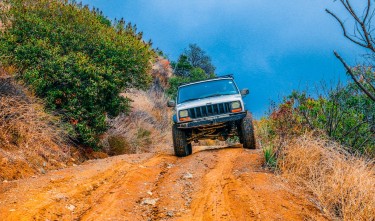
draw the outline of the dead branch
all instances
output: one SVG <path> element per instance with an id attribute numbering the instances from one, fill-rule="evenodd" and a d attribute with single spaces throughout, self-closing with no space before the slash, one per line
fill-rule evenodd
<path id="1" fill-rule="evenodd" d="M 375 96 L 368 91 L 358 80 L 355 76 L 352 70 L 346 63 L 340 55 L 335 51 L 334 52 L 335 56 L 339 59 L 341 63 L 342 63 L 349 74 L 354 81 L 360 88 L 369 98 L 375 102 Z"/>
<path id="2" fill-rule="evenodd" d="M 343 31 L 344 36 L 348 39 L 354 43 L 363 47 L 367 48 L 367 45 L 360 42 L 356 40 L 350 36 L 348 34 L 343 22 L 340 19 L 340 18 L 330 11 L 331 10 L 326 9 L 326 12 L 335 18 L 339 23 Z"/>
<path id="3" fill-rule="evenodd" d="M 373 52 L 375 52 L 375 48 L 373 44 L 372 37 L 369 31 L 371 29 L 370 25 L 365 26 L 368 22 L 367 18 L 371 19 L 371 15 L 369 18 L 369 14 L 371 7 L 371 1 L 369 0 L 367 1 L 367 5 L 362 20 L 360 18 L 354 10 L 352 6 L 351 5 L 349 0 L 340 0 L 340 1 L 347 11 L 355 21 L 355 25 L 361 27 L 356 31 L 359 33 L 360 37 L 359 38 L 355 32 L 353 37 L 348 34 L 348 33 L 346 28 L 343 22 L 337 15 L 330 11 L 331 10 L 326 9 L 326 12 L 336 19 L 340 25 L 344 33 L 344 36 L 351 41 L 356 44 L 361 46 L 362 47 L 370 49 Z M 359 41 L 354 39 L 358 37 Z"/>

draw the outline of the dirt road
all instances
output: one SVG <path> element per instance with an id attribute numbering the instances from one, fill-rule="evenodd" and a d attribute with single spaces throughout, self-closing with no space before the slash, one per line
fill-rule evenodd
<path id="1" fill-rule="evenodd" d="M 185 158 L 177 158 L 170 154 L 155 154 L 125 155 L 101 160 L 89 161 L 82 165 L 48 173 L 43 176 L 0 184 L 0 220 L 156 220 L 324 220 L 318 210 L 294 187 L 262 168 L 262 153 L 258 150 L 247 150 L 237 147 L 225 148 L 199 147 L 194 150 L 194 154 Z"/>

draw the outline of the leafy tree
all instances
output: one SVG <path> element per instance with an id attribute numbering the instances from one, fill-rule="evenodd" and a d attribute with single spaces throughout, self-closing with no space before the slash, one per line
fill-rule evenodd
<path id="1" fill-rule="evenodd" d="M 177 62 L 173 63 L 172 62 L 172 67 L 174 67 L 174 71 L 175 75 L 186 77 L 189 75 L 190 71 L 193 67 L 189 61 L 188 62 L 188 57 L 186 55 L 182 54 L 179 58 Z"/>
<path id="2" fill-rule="evenodd" d="M 189 76 L 190 77 L 190 81 L 197 81 L 207 79 L 211 76 L 207 76 L 207 75 L 203 69 L 199 68 L 194 68 L 192 69 L 191 70 Z"/>
<path id="3" fill-rule="evenodd" d="M 199 68 L 200 68 L 205 71 L 206 74 L 209 75 L 215 72 L 215 68 L 211 61 L 211 59 L 207 54 L 206 56 L 206 52 L 201 49 L 197 44 L 189 44 L 189 48 L 185 50 L 184 54 L 187 58 L 192 67 Z"/>
<path id="4" fill-rule="evenodd" d="M 137 32 L 136 27 L 126 22 L 122 19 L 112 24 L 102 13 L 95 9 L 90 11 L 87 6 L 68 1 L 48 0 L 3 0 L 4 4 L 11 7 L 1 11 L 1 22 L 6 25 L 6 30 L 0 33 L 0 55 L 2 64 L 17 67 L 19 72 L 17 77 L 32 87 L 37 95 L 45 99 L 47 107 L 63 116 L 66 122 L 72 124 L 78 134 L 77 141 L 93 146 L 97 145 L 98 137 L 107 130 L 106 117 L 112 117 L 129 110 L 130 101 L 118 95 L 127 87 L 147 88 L 152 80 L 148 72 L 150 68 L 150 59 L 155 56 L 150 43 L 145 43 L 142 39 L 142 33 Z"/>
<path id="5" fill-rule="evenodd" d="M 187 77 L 189 74 L 191 69 L 194 68 L 199 68 L 203 70 L 206 74 L 207 75 L 214 74 L 216 69 L 214 65 L 212 64 L 211 59 L 198 45 L 194 44 L 189 44 L 189 45 L 188 49 L 185 49 L 184 53 L 180 55 L 178 61 L 171 64 L 174 68 L 175 75 Z"/>

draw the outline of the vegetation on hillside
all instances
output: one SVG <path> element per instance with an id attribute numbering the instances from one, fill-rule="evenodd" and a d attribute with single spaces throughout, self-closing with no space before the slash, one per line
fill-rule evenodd
<path id="1" fill-rule="evenodd" d="M 121 94 L 122 96 L 133 100 L 131 112 L 127 115 L 121 114 L 115 118 L 109 120 L 109 125 L 110 127 L 104 135 L 101 141 L 104 151 L 111 155 L 129 154 L 142 153 L 157 152 L 159 153 L 165 151 L 169 153 L 171 144 L 171 126 L 172 110 L 166 106 L 167 100 L 168 100 L 164 93 L 156 87 L 153 87 L 146 91 L 133 89 Z"/>
<path id="2" fill-rule="evenodd" d="M 43 102 L 39 99 L 33 96 L 24 88 L 16 83 L 12 78 L 0 76 L 0 181 L 23 178 L 50 170 L 64 167 L 72 157 L 75 147 L 68 142 L 68 137 L 67 132 L 70 125 L 62 124 L 59 118 L 45 112 Z M 78 160 L 79 156 L 74 156 L 74 160 Z"/>
<path id="3" fill-rule="evenodd" d="M 345 86 L 338 86 L 325 94 L 320 94 L 318 98 L 314 98 L 305 92 L 294 91 L 291 95 L 286 97 L 282 103 L 277 106 L 273 106 L 269 118 L 261 120 L 262 123 L 267 125 L 267 134 L 270 139 L 278 139 L 278 146 L 282 146 L 282 143 L 285 139 L 299 136 L 307 132 L 315 131 L 321 137 L 329 138 L 342 144 L 349 152 L 357 154 L 363 154 L 367 156 L 375 156 L 375 102 L 373 102 L 365 95 L 359 91 L 358 87 L 354 84 L 349 84 Z"/>
<path id="4" fill-rule="evenodd" d="M 373 200 L 375 196 L 372 190 L 375 186 L 374 165 L 372 160 L 375 156 L 375 104 L 369 97 L 362 93 L 356 84 L 350 83 L 344 86 L 340 85 L 327 90 L 325 94 L 320 94 L 314 97 L 303 91 L 295 91 L 289 96 L 285 97 L 282 103 L 278 105 L 272 105 L 269 115 L 256 122 L 258 139 L 264 152 L 265 162 L 267 166 L 279 172 L 289 180 L 295 182 L 310 192 L 314 198 L 317 206 L 331 219 L 350 220 L 368 220 L 372 218 L 375 206 Z M 325 88 L 319 90 L 324 91 Z"/>
<path id="5" fill-rule="evenodd" d="M 69 1 L 47 0 L 34 1 L 30 0 L 5 0 L 1 13 L 1 22 L 6 26 L 6 30 L 0 34 L 0 54 L 2 65 L 6 67 L 15 67 L 16 77 L 31 87 L 37 96 L 44 98 L 46 104 L 49 109 L 61 115 L 63 120 L 70 123 L 73 127 L 77 135 L 76 140 L 87 145 L 96 146 L 100 137 L 108 128 L 106 117 L 114 117 L 123 112 L 129 111 L 130 100 L 118 95 L 126 88 L 132 87 L 143 89 L 147 88 L 152 81 L 152 76 L 148 73 L 151 67 L 150 62 L 155 55 L 150 43 L 145 43 L 142 39 L 142 33 L 137 32 L 136 27 L 122 20 L 111 22 L 97 10 L 91 10 L 86 6 Z"/>

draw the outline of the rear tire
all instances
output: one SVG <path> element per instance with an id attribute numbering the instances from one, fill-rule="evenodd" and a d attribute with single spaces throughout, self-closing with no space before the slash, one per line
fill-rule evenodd
<path id="1" fill-rule="evenodd" d="M 239 128 L 239 132 L 241 143 L 243 144 L 243 148 L 248 149 L 256 149 L 256 145 L 252 117 L 251 113 L 247 112 L 245 117 L 241 120 Z"/>
<path id="2" fill-rule="evenodd" d="M 179 129 L 175 123 L 172 128 L 173 142 L 175 154 L 178 157 L 185 157 L 192 154 L 192 147 L 191 143 L 188 143 L 187 140 L 187 136 L 186 131 Z"/>

